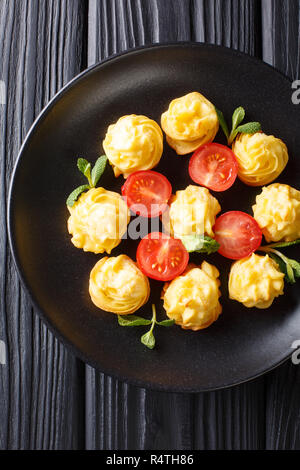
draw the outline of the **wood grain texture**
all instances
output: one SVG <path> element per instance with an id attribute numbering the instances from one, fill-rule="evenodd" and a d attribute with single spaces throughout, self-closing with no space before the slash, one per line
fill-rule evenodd
<path id="1" fill-rule="evenodd" d="M 5 216 L 8 185 L 11 171 L 22 140 L 35 117 L 56 91 L 86 65 L 87 58 L 90 65 L 115 53 L 144 44 L 192 40 L 221 44 L 261 57 L 293 78 L 299 78 L 300 0 L 22 0 L 0 0 L 0 78 L 7 86 L 7 105 L 0 104 L 0 338 L 7 346 L 7 366 L 0 365 L 0 448 L 68 449 L 85 447 L 92 449 L 300 449 L 300 369 L 288 363 L 255 382 L 215 393 L 190 395 L 158 393 L 127 385 L 84 366 L 67 352 L 40 321 L 32 308 L 30 301 L 20 286 L 8 248 Z M 85 46 L 88 20 L 88 51 Z"/>
<path id="2" fill-rule="evenodd" d="M 260 1 L 255 0 L 102 0 L 89 0 L 89 32 L 88 63 L 92 64 L 114 54 L 135 47 L 155 43 L 186 41 L 196 41 L 224 45 L 257 56 L 261 55 Z"/>
<path id="3" fill-rule="evenodd" d="M 261 37 L 260 2 L 256 0 L 194 0 L 190 2 L 191 14 L 192 33 L 191 40 L 216 44 L 237 49 L 243 52 L 260 57 L 261 55 Z"/>
<path id="4" fill-rule="evenodd" d="M 266 449 L 300 449 L 300 367 L 294 365 L 289 361 L 266 377 Z M 300 78 L 300 52 L 299 48 L 300 38 L 300 0 L 294 0 L 283 1 L 277 0 L 264 0 L 262 3 L 263 59 L 294 80 Z"/>
<path id="5" fill-rule="evenodd" d="M 65 350 L 41 322 L 33 309 L 29 299 L 20 285 L 8 246 L 6 230 L 6 203 L 11 172 L 21 143 L 34 119 L 53 95 L 82 68 L 82 56 L 86 2 L 74 0 L 48 0 L 44 2 L 28 0 L 0 0 L 0 80 L 5 81 L 7 92 L 6 105 L 1 105 L 0 174 L 1 181 L 0 202 L 0 338 L 7 345 L 7 364 L 0 366 L 0 449 L 41 449 L 78 448 L 84 445 L 83 423 L 83 366 Z"/>
<path id="6" fill-rule="evenodd" d="M 265 439 L 265 424 L 263 411 L 264 399 L 264 378 L 229 391 L 198 395 L 157 393 L 123 384 L 114 379 L 108 378 L 87 366 L 86 383 L 86 407 L 87 411 L 86 432 L 86 440 L 88 449 L 252 449 L 263 448 Z M 130 48 L 152 43 L 195 40 L 226 45 L 251 54 L 260 55 L 260 3 L 252 0 L 234 0 L 230 1 L 212 0 L 112 0 L 90 0 L 89 11 L 88 57 L 90 65 L 113 54 Z"/>
<path id="7" fill-rule="evenodd" d="M 262 40 L 263 60 L 278 68 L 280 70 L 294 80 L 300 76 L 300 50 L 299 46 L 300 36 L 300 4 L 299 0 L 263 0 L 262 5 Z"/>

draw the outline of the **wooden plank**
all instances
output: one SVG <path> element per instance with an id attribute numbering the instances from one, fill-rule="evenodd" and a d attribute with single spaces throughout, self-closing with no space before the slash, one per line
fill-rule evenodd
<path id="1" fill-rule="evenodd" d="M 84 403 L 82 394 L 83 388 L 84 366 L 65 350 L 41 322 L 33 310 L 29 299 L 20 286 L 9 250 L 6 229 L 6 201 L 11 172 L 22 141 L 33 120 L 53 95 L 83 67 L 82 56 L 84 45 L 85 4 L 79 0 L 49 0 L 45 2 L 20 0 L 16 1 L 2 0 L 0 4 L 0 81 L 2 91 L 7 88 L 6 100 L 2 99 L 0 121 L 0 175 L 1 181 L 0 202 L 0 339 L 6 346 L 6 364 L 0 365 L 0 449 L 69 449 L 83 446 L 84 440 L 82 430 Z"/>
<path id="2" fill-rule="evenodd" d="M 221 45 L 242 51 L 243 52 L 260 57 L 261 53 L 261 40 L 260 2 L 256 0 L 193 0 L 192 5 L 191 21 L 192 23 L 192 40 Z"/>
<path id="3" fill-rule="evenodd" d="M 96 0 L 89 0 L 89 25 L 88 58 L 90 65 L 111 55 L 132 48 L 151 43 L 183 41 L 191 39 L 190 18 L 190 0 L 103 0 L 99 2 Z"/>
<path id="4" fill-rule="evenodd" d="M 279 0 L 265 0 L 262 4 L 262 40 L 263 60 L 276 67 L 292 79 L 300 78 L 300 51 L 299 47 L 300 33 L 300 5 L 299 0 L 288 0 L 283 2 Z"/>
<path id="5" fill-rule="evenodd" d="M 264 391 L 264 378 L 225 392 L 192 395 L 159 393 L 144 390 L 124 384 L 97 372 L 93 368 L 87 367 L 86 378 L 86 440 L 88 449 L 248 449 L 262 448 L 264 440 L 264 416 L 262 411 Z M 259 37 L 260 13 L 260 3 L 252 0 L 235 0 L 229 1 L 209 0 L 103 0 L 89 0 L 89 22 L 88 51 L 89 65 L 105 58 L 114 53 L 145 44 L 184 40 L 193 40 L 211 42 L 230 46 L 252 54 L 260 55 Z"/>
<path id="6" fill-rule="evenodd" d="M 300 391 L 300 367 L 289 362 L 285 364 L 267 376 L 265 397 L 266 403 L 266 449 L 271 450 L 300 450 L 300 405 L 299 401 Z"/>
<path id="7" fill-rule="evenodd" d="M 264 378 L 260 378 L 251 383 L 245 384 L 223 391 L 219 391 L 214 393 L 200 394 L 196 395 L 195 410 L 195 414 L 197 417 L 195 424 L 195 435 L 194 440 L 196 449 L 215 450 L 243 450 L 264 449 Z"/>
<path id="8" fill-rule="evenodd" d="M 264 379 L 260 378 L 254 382 L 223 391 L 206 394 L 197 394 L 195 401 L 195 432 L 194 439 L 196 449 L 260 449 L 264 447 Z M 261 56 L 260 3 L 252 0 L 213 0 L 208 2 L 204 0 L 194 0 L 192 22 L 193 40 L 226 46 L 259 57 Z"/>
<path id="9" fill-rule="evenodd" d="M 193 433 L 193 396 L 181 394 L 170 394 L 150 391 L 140 388 L 134 387 L 102 374 L 87 366 L 86 381 L 86 403 L 87 407 L 86 436 L 87 449 L 123 449 L 127 450 L 160 449 L 190 449 L 193 445 L 192 439 Z"/>
<path id="10" fill-rule="evenodd" d="M 300 449 L 300 404 L 299 400 L 300 392 L 300 366 L 293 365 L 291 360 L 267 376 L 266 383 L 266 449 Z M 279 0 L 266 0 L 262 3 L 263 45 L 263 59 L 283 72 L 293 80 L 300 78 L 300 53 L 299 49 L 300 33 L 300 2 L 296 0 L 290 0 L 283 2 Z"/>

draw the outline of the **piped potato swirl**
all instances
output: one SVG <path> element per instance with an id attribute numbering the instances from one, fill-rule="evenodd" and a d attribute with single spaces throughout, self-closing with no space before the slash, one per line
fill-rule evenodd
<path id="1" fill-rule="evenodd" d="M 162 218 L 166 232 L 169 231 L 172 236 L 182 236 L 196 234 L 200 235 L 205 234 L 211 237 L 214 237 L 213 228 L 217 214 L 221 211 L 221 207 L 217 199 L 211 194 L 207 188 L 194 185 L 189 185 L 183 190 L 177 191 L 170 200 L 170 210 L 164 214 Z"/>
<path id="2" fill-rule="evenodd" d="M 282 241 L 289 242 L 300 238 L 300 191 L 286 184 L 274 183 L 263 188 L 261 193 L 256 198 L 256 204 L 252 207 L 255 220 L 257 221 L 267 242 L 275 242 Z"/>
<path id="3" fill-rule="evenodd" d="M 68 207 L 70 214 L 68 221 L 68 230 L 72 237 L 71 241 L 77 248 L 81 248 L 85 251 L 89 251 L 97 254 L 107 252 L 109 255 L 114 248 L 120 244 L 122 236 L 125 234 L 130 218 L 129 210 L 125 202 L 117 192 L 108 191 L 101 187 L 97 188 L 93 188 L 82 194 L 72 207 Z"/>
<path id="4" fill-rule="evenodd" d="M 168 144 L 180 155 L 187 154 L 195 150 L 200 146 L 208 142 L 212 142 L 218 131 L 219 127 L 218 117 L 213 104 L 198 92 L 193 92 L 179 98 L 172 100 L 167 111 L 162 114 L 161 119 L 161 125 L 165 133 Z"/>
<path id="5" fill-rule="evenodd" d="M 261 309 L 269 308 L 275 298 L 283 294 L 284 284 L 284 274 L 280 271 L 276 262 L 267 255 L 263 256 L 252 254 L 251 256 L 237 261 L 232 265 L 229 278 L 229 293 L 230 299 L 236 300 L 242 303 L 248 308 L 255 307 Z"/>
<path id="6" fill-rule="evenodd" d="M 103 143 L 103 147 L 116 177 L 122 174 L 126 178 L 132 173 L 141 170 L 148 170 L 153 168 L 159 163 L 163 150 L 163 135 L 161 129 L 157 123 L 145 116 L 132 114 L 121 117 L 116 123 L 109 126 Z"/>
<path id="7" fill-rule="evenodd" d="M 238 162 L 238 176 L 244 183 L 250 186 L 260 186 L 271 183 L 281 174 L 288 162 L 288 151 L 286 146 L 282 140 L 270 135 L 269 136 L 261 132 L 253 134 L 240 134 L 233 144 L 232 148 Z"/>
<path id="8" fill-rule="evenodd" d="M 90 273 L 89 290 L 92 301 L 97 307 L 105 311 L 121 315 L 131 314 L 143 306 L 148 300 L 150 292 L 150 287 L 148 279 L 140 270 L 134 262 L 127 255 L 120 255 L 116 257 L 105 257 L 98 261 Z"/>
<path id="9" fill-rule="evenodd" d="M 190 329 L 196 331 L 206 328 L 217 320 L 222 311 L 222 307 L 219 300 L 221 294 L 219 289 L 220 283 L 219 278 L 219 272 L 216 267 L 204 261 L 200 266 L 190 264 L 185 272 L 170 282 L 165 284 L 162 294 L 164 305 L 167 315 L 170 319 L 174 319 L 176 324 L 180 325 L 184 329 Z"/>

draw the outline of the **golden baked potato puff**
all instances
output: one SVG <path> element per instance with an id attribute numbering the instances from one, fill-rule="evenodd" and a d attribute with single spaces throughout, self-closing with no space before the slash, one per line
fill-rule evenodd
<path id="1" fill-rule="evenodd" d="M 253 134 L 240 134 L 234 142 L 232 148 L 238 162 L 238 177 L 246 184 L 252 186 L 260 186 L 271 183 L 280 175 L 286 166 L 288 161 L 288 151 L 286 146 L 282 140 L 271 135 L 267 135 L 261 132 Z"/>
<path id="2" fill-rule="evenodd" d="M 116 257 L 104 257 L 96 263 L 90 274 L 89 289 L 90 295 L 93 302 L 97 307 L 105 311 L 121 315 L 131 314 L 143 306 L 148 300 L 150 292 L 150 287 L 148 279 L 140 270 L 137 266 L 135 262 L 125 255 L 120 255 Z"/>
<path id="3" fill-rule="evenodd" d="M 72 207 L 67 206 L 70 213 L 68 221 L 68 230 L 72 237 L 71 241 L 77 248 L 81 248 L 85 251 L 93 252 L 97 254 L 106 252 L 110 254 L 113 248 L 119 245 L 123 236 L 127 229 L 127 225 L 130 219 L 130 214 L 126 203 L 118 193 L 106 190 L 103 188 L 93 188 L 82 194 Z"/>
<path id="4" fill-rule="evenodd" d="M 267 242 L 276 242 L 280 241 L 289 242 L 300 238 L 300 191 L 285 184 L 274 183 L 263 188 L 261 193 L 256 198 L 256 203 L 253 207 L 253 211 L 254 217 L 260 227 Z"/>
<path id="5" fill-rule="evenodd" d="M 165 284 L 162 294 L 164 302 L 164 308 L 168 317 L 175 320 L 175 323 L 179 325 L 184 329 L 190 329 L 196 331 L 206 328 L 217 320 L 222 311 L 222 307 L 219 300 L 221 294 L 219 288 L 220 282 L 218 278 L 219 273 L 216 267 L 204 261 L 200 266 L 190 264 L 184 273 L 170 282 Z"/>
<path id="6" fill-rule="evenodd" d="M 254 307 L 261 309 L 269 308 L 275 298 L 283 294 L 284 284 L 284 274 L 280 271 L 279 267 L 275 261 L 267 255 L 263 256 L 252 254 L 251 256 L 237 261 L 232 265 L 229 277 L 229 293 L 230 299 L 236 300 L 249 308 Z"/>
<path id="7" fill-rule="evenodd" d="M 166 139 L 169 145 L 175 150 L 177 154 L 182 155 L 187 154 L 192 152 L 202 145 L 213 141 L 219 129 L 219 120 L 214 105 L 198 92 L 193 92 L 171 101 L 168 110 L 161 115 L 161 125 L 166 135 Z"/>
<path id="8" fill-rule="evenodd" d="M 157 166 L 161 158 L 163 150 L 163 135 L 160 126 L 154 121 L 145 116 L 132 114 L 121 117 L 116 123 L 109 126 L 103 143 L 103 147 L 116 177 L 122 174 L 126 179 L 131 173 L 142 170 L 149 170 Z"/>
<path id="9" fill-rule="evenodd" d="M 196 234 L 200 235 L 205 234 L 211 237 L 214 237 L 213 228 L 217 214 L 222 210 L 218 201 L 214 196 L 213 197 L 207 188 L 194 185 L 190 185 L 183 190 L 179 190 L 171 199 L 169 204 L 170 208 L 168 212 L 163 215 L 162 219 L 165 229 L 170 232 L 171 236 L 179 237 L 183 236 Z"/>

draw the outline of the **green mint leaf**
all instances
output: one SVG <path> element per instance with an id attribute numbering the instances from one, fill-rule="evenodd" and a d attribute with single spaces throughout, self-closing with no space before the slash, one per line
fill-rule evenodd
<path id="1" fill-rule="evenodd" d="M 292 268 L 294 272 L 294 276 L 297 278 L 299 278 L 300 276 L 300 263 L 297 261 L 289 258 L 289 263 Z"/>
<path id="2" fill-rule="evenodd" d="M 218 251 L 220 247 L 220 244 L 214 239 L 210 237 L 206 236 L 204 238 L 204 244 L 202 249 L 197 252 L 210 254 Z"/>
<path id="3" fill-rule="evenodd" d="M 238 131 L 237 129 L 240 123 L 244 120 L 245 116 L 245 111 L 243 107 L 238 107 L 234 112 L 232 118 L 232 129 L 230 134 L 228 138 L 228 144 L 231 145 L 238 133 Z"/>
<path id="4" fill-rule="evenodd" d="M 208 236 L 193 234 L 195 235 L 188 235 L 179 237 L 181 240 L 188 252 L 194 252 L 211 254 L 212 253 L 218 251 L 220 246 L 218 242 L 212 238 Z"/>
<path id="5" fill-rule="evenodd" d="M 228 139 L 228 145 L 230 146 L 232 144 L 236 137 L 238 133 L 238 130 L 234 130 L 236 131 L 232 131 Z"/>
<path id="6" fill-rule="evenodd" d="M 150 330 L 141 337 L 141 343 L 150 349 L 153 349 L 155 346 L 155 338 L 153 334 L 153 330 L 155 326 L 155 324 L 166 327 L 172 326 L 176 322 L 172 319 L 168 319 L 158 322 L 156 320 L 156 309 L 154 304 L 152 304 L 152 319 L 150 320 L 134 315 L 118 315 L 118 322 L 120 326 L 131 327 L 140 326 L 151 325 Z"/>
<path id="7" fill-rule="evenodd" d="M 152 329 L 149 331 L 141 337 L 141 343 L 143 344 L 150 349 L 153 349 L 155 346 L 155 338 L 152 332 Z"/>
<path id="8" fill-rule="evenodd" d="M 97 160 L 92 170 L 91 175 L 91 179 L 93 187 L 95 187 L 104 172 L 107 162 L 107 156 L 105 155 L 101 155 Z"/>
<path id="9" fill-rule="evenodd" d="M 153 322 L 150 320 L 148 320 L 138 316 L 132 315 L 118 315 L 118 322 L 120 326 L 133 326 L 131 327 L 138 326 L 149 325 Z"/>
<path id="10" fill-rule="evenodd" d="M 293 241 L 287 242 L 279 242 L 273 243 L 269 245 L 265 245 L 269 248 L 283 248 L 295 245 L 300 243 L 300 239 L 298 239 Z"/>
<path id="11" fill-rule="evenodd" d="M 285 274 L 285 278 L 288 283 L 293 284 L 295 283 L 295 279 L 294 272 L 292 267 L 289 263 L 285 261 L 286 258 L 283 259 L 277 255 L 271 252 L 268 252 L 269 256 L 277 263 L 280 270 L 282 272 Z"/>
<path id="12" fill-rule="evenodd" d="M 158 322 L 155 323 L 160 326 L 169 327 L 173 325 L 174 325 L 175 321 L 176 320 L 171 319 L 168 319 Z"/>
<path id="13" fill-rule="evenodd" d="M 228 144 L 231 145 L 234 140 L 239 133 L 252 134 L 253 134 L 260 131 L 261 129 L 261 124 L 258 122 L 249 122 L 251 123 L 247 123 L 238 127 L 233 131 L 231 133 L 228 140 Z"/>
<path id="14" fill-rule="evenodd" d="M 75 203 L 80 195 L 85 191 L 91 188 L 90 187 L 89 185 L 83 185 L 81 186 L 80 186 L 73 191 L 72 192 L 68 197 L 66 202 L 67 206 L 72 207 Z"/>
<path id="15" fill-rule="evenodd" d="M 86 167 L 88 167 L 90 165 L 88 161 L 86 159 L 82 158 L 78 158 L 77 162 L 77 166 L 80 172 L 83 172 L 81 173 L 85 174 Z"/>
<path id="16" fill-rule="evenodd" d="M 245 111 L 243 107 L 238 107 L 234 112 L 232 118 L 232 132 L 239 126 L 244 119 L 245 117 Z"/>
<path id="17" fill-rule="evenodd" d="M 225 118 L 222 112 L 216 108 L 215 108 L 218 118 L 220 125 L 227 139 L 228 139 L 229 135 L 229 131 L 228 126 L 226 122 Z"/>
<path id="18" fill-rule="evenodd" d="M 267 253 L 269 256 L 269 257 L 273 259 L 278 265 L 281 272 L 282 272 L 286 275 L 287 275 L 286 266 L 286 264 L 280 257 L 273 253 L 269 252 Z"/>
<path id="19" fill-rule="evenodd" d="M 80 171 L 89 179 L 90 177 L 91 168 L 91 164 L 85 159 L 83 158 L 79 158 L 77 161 L 77 166 Z"/>
<path id="20" fill-rule="evenodd" d="M 287 279 L 288 282 L 292 284 L 294 284 L 296 282 L 293 269 L 291 265 L 289 264 L 291 263 L 286 263 Z"/>
<path id="21" fill-rule="evenodd" d="M 244 124 L 236 128 L 236 132 L 238 133 L 253 134 L 257 132 L 261 131 L 261 124 L 258 122 L 251 122 Z"/>

